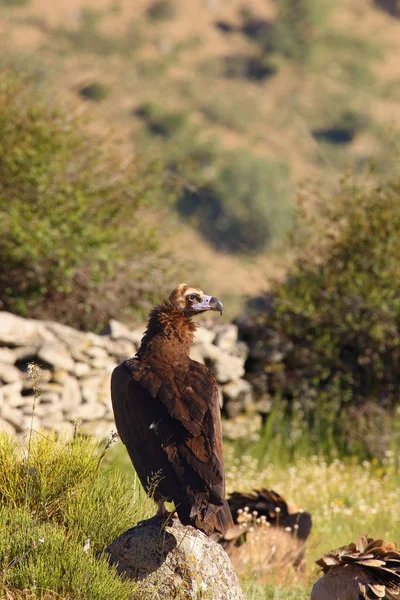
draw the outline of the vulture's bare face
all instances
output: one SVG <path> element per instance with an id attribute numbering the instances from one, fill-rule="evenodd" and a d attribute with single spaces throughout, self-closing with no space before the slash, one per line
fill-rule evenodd
<path id="1" fill-rule="evenodd" d="M 223 305 L 220 300 L 214 297 L 206 295 L 201 289 L 184 284 L 181 284 L 171 292 L 169 299 L 172 305 L 179 310 L 182 310 L 186 315 L 190 316 L 207 311 L 218 311 L 222 316 L 223 309 Z"/>

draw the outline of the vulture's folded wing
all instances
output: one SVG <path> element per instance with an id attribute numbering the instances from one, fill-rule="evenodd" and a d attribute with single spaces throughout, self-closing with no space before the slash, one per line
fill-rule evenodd
<path id="1" fill-rule="evenodd" d="M 187 469 L 191 469 L 202 479 L 212 495 L 213 502 L 217 503 L 225 497 L 224 480 L 221 423 L 217 382 L 212 374 L 202 365 L 194 361 L 181 365 L 175 366 L 173 370 L 167 371 L 134 358 L 124 363 L 132 378 L 151 396 L 155 402 L 159 401 L 166 410 L 168 415 L 155 424 L 155 431 L 167 456 L 179 479 L 186 480 Z M 130 433 L 124 430 L 130 419 L 134 419 L 135 402 L 128 399 L 122 405 L 115 392 L 113 399 L 114 411 L 120 424 L 118 428 L 123 443 Z"/>

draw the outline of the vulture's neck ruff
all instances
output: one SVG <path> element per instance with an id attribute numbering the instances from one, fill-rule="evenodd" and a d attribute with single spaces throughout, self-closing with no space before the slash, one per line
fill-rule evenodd
<path id="1" fill-rule="evenodd" d="M 182 360 L 188 359 L 191 346 L 193 342 L 195 332 L 197 327 L 190 316 L 183 311 L 173 306 L 171 302 L 165 301 L 151 311 L 146 331 L 137 354 L 138 358 L 150 361 L 156 360 L 171 363 Z"/>

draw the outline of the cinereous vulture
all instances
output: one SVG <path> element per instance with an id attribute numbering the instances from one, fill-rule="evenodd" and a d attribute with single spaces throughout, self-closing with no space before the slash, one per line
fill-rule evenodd
<path id="1" fill-rule="evenodd" d="M 315 583 L 312 590 L 311 600 L 368 600 L 377 599 L 398 600 L 400 596 L 400 555 L 397 551 L 397 546 L 393 543 L 381 540 L 375 540 L 364 535 L 356 542 L 326 554 L 316 563 L 322 568 L 324 576 Z"/>
<path id="2" fill-rule="evenodd" d="M 200 288 L 182 284 L 173 290 L 168 298 L 150 312 L 147 328 L 136 356 L 124 362 L 114 370 L 111 380 L 111 393 L 116 425 L 121 439 L 126 446 L 131 460 L 145 490 L 158 504 L 157 517 L 164 518 L 168 513 L 164 505 L 164 501 L 173 501 L 181 523 L 200 529 L 210 536 L 214 532 L 223 534 L 233 524 L 229 507 L 225 499 L 225 486 L 220 409 L 217 382 L 213 375 L 204 365 L 190 359 L 189 354 L 196 327 L 191 318 L 206 311 L 223 311 L 223 305 L 217 298 L 206 295 Z"/>
<path id="3" fill-rule="evenodd" d="M 312 524 L 312 518 L 309 512 L 291 510 L 282 496 L 272 490 L 263 488 L 250 493 L 233 492 L 228 499 L 228 502 L 235 525 L 218 541 L 227 549 L 231 545 L 238 545 L 242 543 L 246 540 L 247 531 L 252 528 L 261 520 L 268 523 L 273 527 L 280 527 L 288 532 L 300 541 L 305 542 L 311 532 Z"/>

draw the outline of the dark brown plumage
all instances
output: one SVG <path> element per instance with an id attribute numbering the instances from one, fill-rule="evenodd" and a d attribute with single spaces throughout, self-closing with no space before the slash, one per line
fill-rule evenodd
<path id="1" fill-rule="evenodd" d="M 217 382 L 209 370 L 203 365 L 188 358 L 196 327 L 191 318 L 195 315 L 208 310 L 222 311 L 222 303 L 217 299 L 206 295 L 199 289 L 181 283 L 171 294 L 168 299 L 150 312 L 147 329 L 136 357 L 124 362 L 113 371 L 111 382 L 111 394 L 117 429 L 144 488 L 159 504 L 159 516 L 165 515 L 162 502 L 173 500 L 181 522 L 202 530 L 209 535 L 216 531 L 223 533 L 233 524 L 225 495 L 221 423 Z"/>
<path id="2" fill-rule="evenodd" d="M 239 516 L 247 506 L 249 514 L 258 513 L 254 516 L 258 518 L 265 517 L 265 520 L 273 526 L 284 528 L 300 540 L 305 541 L 310 533 L 312 525 L 312 519 L 310 514 L 304 511 L 294 512 L 290 511 L 287 503 L 280 495 L 272 490 L 263 489 L 255 490 L 253 494 L 246 494 L 238 492 L 233 492 L 228 500 L 234 522 L 236 522 Z"/>
<path id="3" fill-rule="evenodd" d="M 223 536 L 219 536 L 218 540 L 229 556 L 236 572 L 246 574 L 252 573 L 261 578 L 268 578 L 271 573 L 277 571 L 284 576 L 288 568 L 300 570 L 304 567 L 304 552 L 305 542 L 311 530 L 312 522 L 310 514 L 302 511 L 292 512 L 283 498 L 273 490 L 261 489 L 251 494 L 235 492 L 231 495 L 228 501 L 235 524 Z"/>
<path id="4" fill-rule="evenodd" d="M 315 583 L 311 595 L 311 600 L 370 600 L 380 598 L 395 600 L 400 598 L 400 555 L 395 544 L 362 536 L 358 541 L 324 555 L 317 563 L 323 570 L 324 576 Z"/>

